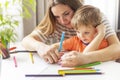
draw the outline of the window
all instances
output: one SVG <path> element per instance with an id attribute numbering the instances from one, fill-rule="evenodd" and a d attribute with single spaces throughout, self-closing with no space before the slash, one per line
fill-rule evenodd
<path id="1" fill-rule="evenodd" d="M 22 9 L 19 3 L 20 2 L 17 2 L 17 0 L 16 1 L 14 4 L 13 2 L 15 1 L 12 0 L 0 0 L 1 5 L 0 3 L 0 5 L 2 9 L 0 10 L 2 10 L 1 13 L 3 16 L 7 16 L 5 15 L 9 16 L 13 16 L 12 17 L 9 21 L 11 21 L 12 22 L 15 18 L 16 22 L 17 20 L 19 24 L 18 27 L 15 28 L 15 32 L 16 32 L 18 36 L 17 41 L 21 40 L 23 36 L 23 29 L 22 25 L 23 27 L 22 22 L 22 17 L 20 15 L 20 11 L 22 11 Z M 6 4 L 8 6 L 6 9 Z M 6 26 L 8 26 L 7 24 Z"/>

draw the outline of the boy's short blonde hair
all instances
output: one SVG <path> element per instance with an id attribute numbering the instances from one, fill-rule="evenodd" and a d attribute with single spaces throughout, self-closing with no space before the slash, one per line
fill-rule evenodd
<path id="1" fill-rule="evenodd" d="M 72 24 L 74 29 L 78 29 L 79 27 L 83 25 L 86 26 L 91 25 L 95 27 L 100 24 L 102 19 L 100 10 L 97 8 L 93 6 L 89 5 L 85 5 L 81 7 L 76 11 L 74 16 L 73 17 L 71 21 Z"/>

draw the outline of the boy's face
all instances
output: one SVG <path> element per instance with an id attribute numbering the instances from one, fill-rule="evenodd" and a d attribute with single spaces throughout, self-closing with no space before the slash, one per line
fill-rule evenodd
<path id="1" fill-rule="evenodd" d="M 96 32 L 96 28 L 90 25 L 88 26 L 80 26 L 78 30 L 77 31 L 77 36 L 81 39 L 79 40 L 83 40 L 81 41 L 85 43 L 90 43 L 93 39 L 95 36 Z"/>

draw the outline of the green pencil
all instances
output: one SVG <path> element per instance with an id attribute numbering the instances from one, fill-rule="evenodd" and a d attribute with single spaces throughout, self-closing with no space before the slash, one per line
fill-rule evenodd
<path id="1" fill-rule="evenodd" d="M 94 63 L 85 64 L 80 66 L 76 66 L 75 68 L 84 68 L 93 66 L 101 64 L 101 62 L 92 62 Z"/>

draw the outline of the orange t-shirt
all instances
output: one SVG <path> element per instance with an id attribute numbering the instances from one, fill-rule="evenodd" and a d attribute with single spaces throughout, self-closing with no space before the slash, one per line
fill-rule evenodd
<path id="1" fill-rule="evenodd" d="M 87 45 L 85 45 L 77 36 L 73 36 L 75 37 L 72 37 L 68 39 L 64 40 L 63 44 L 63 48 L 66 50 L 71 51 L 72 50 L 76 51 L 83 52 L 83 51 Z M 108 43 L 104 38 L 99 47 L 99 49 L 100 49 L 104 48 L 108 46 Z"/>

